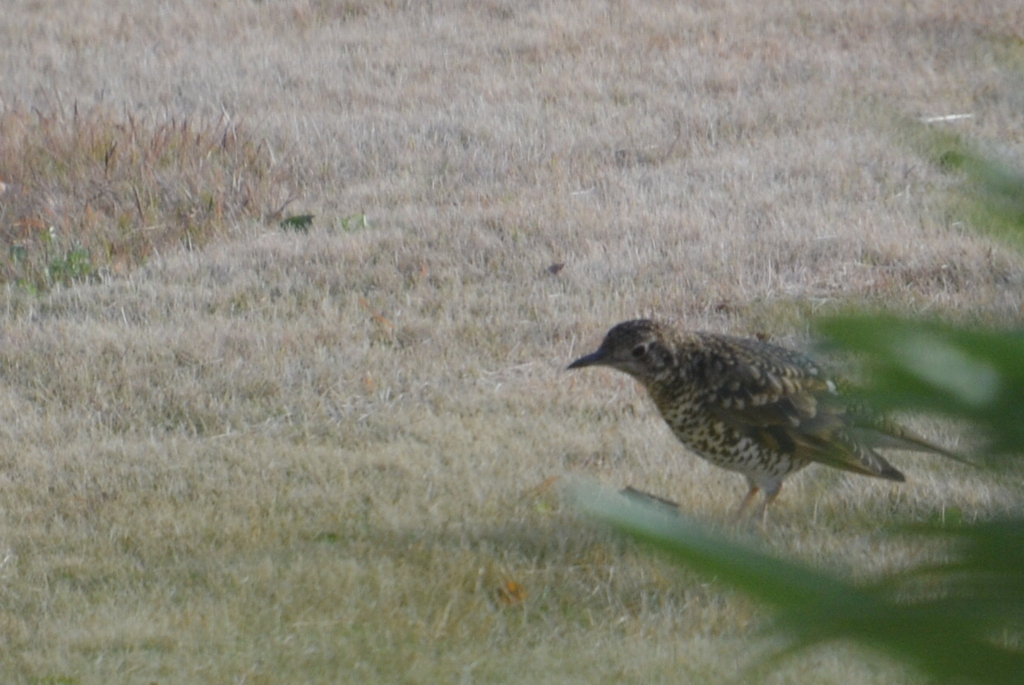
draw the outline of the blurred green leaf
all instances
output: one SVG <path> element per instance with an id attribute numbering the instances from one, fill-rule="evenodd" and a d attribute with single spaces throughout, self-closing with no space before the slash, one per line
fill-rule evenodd
<path id="1" fill-rule="evenodd" d="M 973 422 L 988 440 L 990 450 L 999 456 L 1024 451 L 1024 331 L 983 331 L 931 321 L 910 321 L 891 316 L 849 315 L 820 320 L 816 327 L 832 346 L 857 353 L 863 364 L 865 383 L 864 397 L 881 410 L 905 409 L 932 412 Z"/>
<path id="2" fill-rule="evenodd" d="M 778 609 L 774 628 L 789 639 L 777 654 L 841 639 L 853 639 L 917 666 L 938 682 L 959 683 L 1017 684 L 1024 678 L 1024 656 L 1008 632 L 1008 621 L 1024 619 L 1024 526 L 1018 520 L 960 530 L 952 539 L 960 544 L 957 561 L 943 567 L 891 577 L 872 584 L 855 585 L 833 575 L 780 559 L 709 533 L 682 516 L 592 485 L 578 483 L 573 490 L 579 508 L 618 530 L 656 548 L 678 562 L 727 583 Z M 1012 545 L 1016 553 L 1002 556 L 999 551 L 1005 545 Z M 927 534 L 949 536 L 948 532 L 928 528 Z"/>

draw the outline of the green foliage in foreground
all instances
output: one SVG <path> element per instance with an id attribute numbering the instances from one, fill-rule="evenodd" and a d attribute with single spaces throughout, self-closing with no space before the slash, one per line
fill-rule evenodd
<path id="1" fill-rule="evenodd" d="M 733 585 L 777 608 L 776 630 L 787 639 L 778 655 L 828 641 L 848 638 L 913 665 L 938 682 L 998 685 L 1024 682 L 1024 516 L 954 527 L 931 525 L 891 532 L 902 535 L 931 537 L 944 544 L 948 552 L 943 563 L 893 574 L 871 582 L 851 583 L 836 576 L 756 551 L 708 533 L 677 515 L 583 485 L 577 491 L 582 509 L 629 535 L 652 545 L 682 563 Z M 819 332 L 836 348 L 856 353 L 865 365 L 866 398 L 886 410 L 924 410 L 972 423 L 986 443 L 980 458 L 990 468 L 1012 469 L 1014 456 L 1024 453 L 1024 331 L 983 331 L 943 324 L 869 315 L 849 315 L 819 322 Z M 965 176 L 962 207 L 972 222 L 1024 246 L 1024 174 L 976 154 L 957 138 L 934 136 L 919 130 L 936 162 Z"/>
<path id="2" fill-rule="evenodd" d="M 818 331 L 837 347 L 859 354 L 868 382 L 861 395 L 879 409 L 924 411 L 973 422 L 987 439 L 986 449 L 980 456 L 997 464 L 996 456 L 1018 454 L 1024 447 L 1024 331 L 986 331 L 948 325 L 933 321 L 910 321 L 891 316 L 849 315 L 818 322 Z"/>
<path id="3" fill-rule="evenodd" d="M 1024 652 L 1017 648 L 1024 625 L 1024 524 L 1016 520 L 980 524 L 952 531 L 930 527 L 916 533 L 942 536 L 958 551 L 952 562 L 859 585 L 752 549 L 710 533 L 675 513 L 594 486 L 578 485 L 575 493 L 583 510 L 623 532 L 666 553 L 670 558 L 744 591 L 778 609 L 774 627 L 788 639 L 777 655 L 839 639 L 852 639 L 913 664 L 940 682 L 1020 683 L 1024 669 Z"/>

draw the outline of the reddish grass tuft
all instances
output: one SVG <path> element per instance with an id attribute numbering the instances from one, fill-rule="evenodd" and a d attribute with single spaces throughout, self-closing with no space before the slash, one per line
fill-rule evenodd
<path id="1" fill-rule="evenodd" d="M 57 283 L 96 278 L 106 271 L 120 273 L 142 263 L 156 253 L 182 245 L 193 249 L 240 222 L 274 219 L 292 198 L 287 189 L 290 175 L 284 165 L 277 165 L 269 148 L 238 122 L 223 117 L 215 122 L 176 117 L 160 122 L 126 112 L 119 117 L 100 107 L 83 113 L 76 106 L 71 113 L 46 113 L 10 108 L 0 112 L 0 163 L 7 187 L 0 203 L 0 282 L 16 283 L 30 290 L 45 290 Z"/>

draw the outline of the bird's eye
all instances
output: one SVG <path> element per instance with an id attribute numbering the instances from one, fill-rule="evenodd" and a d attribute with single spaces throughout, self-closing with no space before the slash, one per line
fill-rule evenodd
<path id="1" fill-rule="evenodd" d="M 647 346 L 642 344 L 637 346 L 633 349 L 631 353 L 633 357 L 638 359 L 642 357 L 646 354 L 647 350 Z"/>

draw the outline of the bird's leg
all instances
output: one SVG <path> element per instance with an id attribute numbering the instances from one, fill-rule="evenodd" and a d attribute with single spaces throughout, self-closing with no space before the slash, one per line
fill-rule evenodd
<path id="1" fill-rule="evenodd" d="M 748 491 L 734 515 L 734 520 L 739 521 L 744 513 L 756 496 L 760 489 L 758 485 L 752 480 L 748 478 L 749 489 Z"/>
<path id="2" fill-rule="evenodd" d="M 764 497 L 756 512 L 755 516 L 759 521 L 762 527 L 766 525 L 767 510 L 768 506 L 777 498 L 781 490 L 782 483 L 778 482 L 770 485 L 764 489 Z"/>

